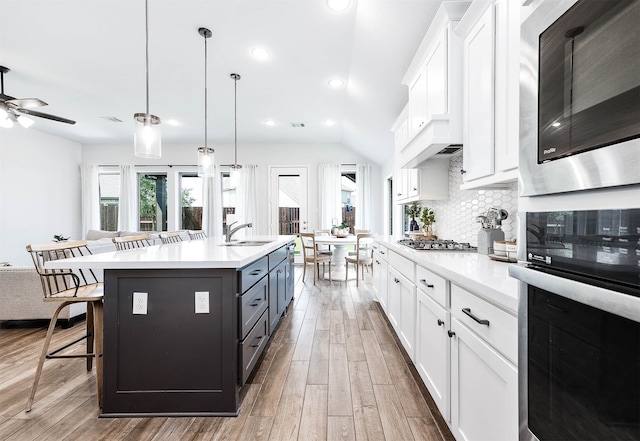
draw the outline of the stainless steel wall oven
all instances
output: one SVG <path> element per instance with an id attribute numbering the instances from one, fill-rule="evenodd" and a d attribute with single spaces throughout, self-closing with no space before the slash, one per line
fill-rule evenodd
<path id="1" fill-rule="evenodd" d="M 520 440 L 640 440 L 640 209 L 625 209 L 526 213 L 526 264 L 510 266 L 510 274 L 520 280 L 519 321 L 519 394 Z"/>
<path id="2" fill-rule="evenodd" d="M 640 0 L 546 0 L 523 22 L 521 35 L 520 142 L 520 195 L 525 196 L 557 193 L 640 183 L 640 25 Z"/>

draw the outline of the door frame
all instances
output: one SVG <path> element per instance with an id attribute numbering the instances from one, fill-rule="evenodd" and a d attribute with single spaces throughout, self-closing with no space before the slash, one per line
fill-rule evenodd
<path id="1" fill-rule="evenodd" d="M 300 212 L 300 232 L 309 232 L 309 166 L 303 165 L 282 165 L 280 166 L 268 166 L 269 174 L 268 202 L 269 210 L 268 216 L 269 222 L 269 234 L 275 235 L 279 234 L 278 227 L 278 182 L 275 176 L 292 175 L 300 175 L 303 181 L 306 189 L 302 190 L 304 198 L 304 208 L 301 203 Z M 302 263 L 302 256 L 296 252 L 295 257 L 295 263 Z"/>

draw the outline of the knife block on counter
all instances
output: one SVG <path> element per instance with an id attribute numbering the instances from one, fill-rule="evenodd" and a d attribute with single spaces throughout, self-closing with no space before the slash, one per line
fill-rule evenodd
<path id="1" fill-rule="evenodd" d="M 484 254 L 486 255 L 494 253 L 493 245 L 494 241 L 503 241 L 505 237 L 504 233 L 501 229 L 497 229 L 481 228 L 478 233 L 478 239 L 477 252 L 480 254 Z"/>

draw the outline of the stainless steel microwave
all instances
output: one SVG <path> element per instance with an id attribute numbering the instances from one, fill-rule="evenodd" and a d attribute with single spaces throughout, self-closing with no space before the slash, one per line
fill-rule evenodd
<path id="1" fill-rule="evenodd" d="M 640 26 L 640 0 L 545 0 L 523 21 L 521 33 L 520 118 L 520 195 L 530 196 L 627 185 L 640 183 Z"/>

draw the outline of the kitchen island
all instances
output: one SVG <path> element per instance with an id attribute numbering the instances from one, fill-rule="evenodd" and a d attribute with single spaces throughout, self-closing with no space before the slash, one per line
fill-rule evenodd
<path id="1" fill-rule="evenodd" d="M 113 252 L 49 262 L 48 268 L 84 268 L 103 269 L 105 285 L 104 310 L 104 395 L 101 416 L 108 417 L 163 416 L 236 416 L 240 406 L 239 393 L 256 364 L 283 312 L 293 296 L 292 244 L 295 236 L 254 236 L 243 243 L 224 244 L 222 237 L 151 246 L 133 250 Z"/>

